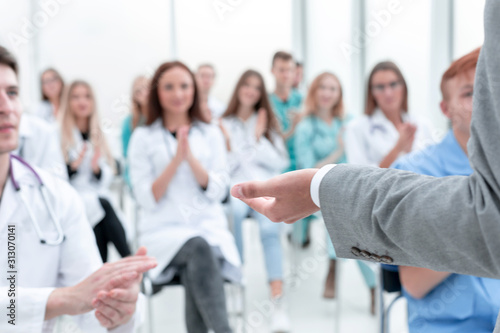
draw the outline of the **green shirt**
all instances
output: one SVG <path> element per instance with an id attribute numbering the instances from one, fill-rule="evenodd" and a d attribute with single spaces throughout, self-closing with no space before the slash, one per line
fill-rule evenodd
<path id="1" fill-rule="evenodd" d="M 289 112 L 299 112 L 302 102 L 302 95 L 296 90 L 292 89 L 286 101 L 284 101 L 278 97 L 275 93 L 271 93 L 269 96 L 275 114 L 281 126 L 281 130 L 284 132 L 288 131 L 291 126 L 291 120 L 289 116 Z M 286 172 L 296 170 L 296 163 L 294 151 L 294 136 L 292 135 L 287 141 L 286 143 L 290 159 L 290 165 L 288 169 L 283 171 Z"/>

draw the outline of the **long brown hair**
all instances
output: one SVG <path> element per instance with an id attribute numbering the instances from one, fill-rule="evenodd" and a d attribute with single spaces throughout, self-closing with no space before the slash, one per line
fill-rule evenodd
<path id="1" fill-rule="evenodd" d="M 164 121 L 163 109 L 160 102 L 158 93 L 159 81 L 162 75 L 169 70 L 174 68 L 179 67 L 187 71 L 191 77 L 194 91 L 193 98 L 193 102 L 188 111 L 188 116 L 190 121 L 197 120 L 208 123 L 209 121 L 201 108 L 199 94 L 194 75 L 186 65 L 178 61 L 173 61 L 164 63 L 158 67 L 150 83 L 147 110 L 147 119 L 146 124 L 150 125 L 156 121 L 159 118 Z"/>
<path id="2" fill-rule="evenodd" d="M 135 92 L 138 88 L 142 88 L 144 87 L 149 90 L 149 79 L 145 76 L 138 76 L 133 82 L 131 98 L 132 110 L 132 129 L 134 130 L 138 125 L 140 120 L 144 113 L 142 108 L 147 108 L 147 105 L 141 106 L 140 104 L 135 98 Z"/>
<path id="3" fill-rule="evenodd" d="M 76 87 L 81 86 L 85 87 L 88 91 L 92 102 L 92 112 L 89 118 L 90 141 L 93 147 L 98 147 L 109 165 L 114 169 L 115 165 L 114 160 L 99 122 L 99 117 L 96 107 L 95 96 L 91 87 L 87 82 L 80 80 L 76 80 L 69 85 L 63 96 L 61 111 L 59 114 L 59 120 L 61 131 L 61 145 L 64 157 L 66 162 L 69 163 L 69 151 L 73 148 L 75 143 L 73 131 L 76 127 L 75 117 L 70 107 L 71 94 Z"/>
<path id="4" fill-rule="evenodd" d="M 49 101 L 49 98 L 45 94 L 43 91 L 43 83 L 42 81 L 43 75 L 49 72 L 51 72 L 55 74 L 56 78 L 61 84 L 61 90 L 59 96 L 59 98 L 61 101 L 64 91 L 65 84 L 63 79 L 59 72 L 53 68 L 46 68 L 48 69 L 44 70 L 40 76 L 40 84 L 41 90 L 42 100 L 47 101 Z"/>
<path id="5" fill-rule="evenodd" d="M 408 112 L 408 88 L 405 80 L 398 66 L 394 63 L 390 61 L 385 61 L 379 63 L 375 65 L 370 74 L 368 81 L 368 85 L 366 102 L 365 113 L 367 115 L 372 115 L 376 108 L 377 108 L 377 104 L 372 92 L 372 81 L 373 77 L 377 72 L 381 71 L 385 71 L 389 70 L 396 74 L 399 80 L 403 85 L 404 91 L 404 95 L 401 108 L 404 112 Z"/>
<path id="6" fill-rule="evenodd" d="M 314 114 L 318 109 L 316 97 L 317 90 L 319 89 L 322 80 L 328 77 L 332 78 L 337 81 L 340 90 L 340 94 L 338 102 L 332 107 L 331 111 L 331 115 L 334 117 L 342 118 L 344 114 L 343 91 L 340 81 L 336 75 L 330 72 L 323 72 L 315 78 L 312 82 L 308 91 L 307 96 L 304 103 L 305 107 L 305 114 L 307 115 Z"/>
<path id="7" fill-rule="evenodd" d="M 258 72 L 254 70 L 246 70 L 242 75 L 238 81 L 235 88 L 231 98 L 228 106 L 225 112 L 222 117 L 236 116 L 238 110 L 240 106 L 240 102 L 238 97 L 238 93 L 240 89 L 246 82 L 250 77 L 254 76 L 258 78 L 260 82 L 260 97 L 259 101 L 255 104 L 254 108 L 255 112 L 262 108 L 266 110 L 267 118 L 267 123 L 268 125 L 265 131 L 264 136 L 272 143 L 271 135 L 271 131 L 275 131 L 276 133 L 280 133 L 278 122 L 275 116 L 270 103 L 264 81 L 262 75 Z"/>

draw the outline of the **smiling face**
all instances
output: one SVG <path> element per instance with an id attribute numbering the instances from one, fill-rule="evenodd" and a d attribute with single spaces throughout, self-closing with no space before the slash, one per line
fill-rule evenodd
<path id="1" fill-rule="evenodd" d="M 241 106 L 247 107 L 254 108 L 261 98 L 261 94 L 262 84 L 260 80 L 257 76 L 253 75 L 247 78 L 238 91 L 238 99 Z"/>
<path id="2" fill-rule="evenodd" d="M 92 97 L 90 89 L 86 86 L 82 84 L 77 84 L 71 90 L 69 94 L 69 106 L 72 113 L 75 118 L 89 118 L 92 114 L 94 110 L 94 101 Z"/>
<path id="3" fill-rule="evenodd" d="M 447 81 L 445 85 L 445 95 L 441 105 L 442 111 L 451 121 L 453 129 L 457 130 L 470 137 L 470 127 L 473 107 L 472 100 L 473 100 L 474 80 L 476 70 L 474 68 L 460 75 L 458 75 Z"/>
<path id="4" fill-rule="evenodd" d="M 315 94 L 316 102 L 317 107 L 321 109 L 333 109 L 335 105 L 337 105 L 340 99 L 341 93 L 340 85 L 338 81 L 334 77 L 330 76 L 325 76 L 320 82 Z"/>
<path id="5" fill-rule="evenodd" d="M 395 72 L 391 70 L 378 70 L 373 76 L 371 82 L 371 91 L 378 107 L 385 113 L 392 112 L 401 112 L 404 96 L 404 88 L 403 83 Z"/>
<path id="6" fill-rule="evenodd" d="M 10 67 L 0 63 L 0 154 L 8 153 L 16 149 L 18 142 L 18 130 L 20 117 L 22 112 L 21 103 L 19 96 L 18 82 L 16 73 Z"/>
<path id="7" fill-rule="evenodd" d="M 194 84 L 191 74 L 183 68 L 179 67 L 174 67 L 164 72 L 159 79 L 157 89 L 159 101 L 163 112 L 177 114 L 187 113 L 193 104 L 195 91 Z"/>

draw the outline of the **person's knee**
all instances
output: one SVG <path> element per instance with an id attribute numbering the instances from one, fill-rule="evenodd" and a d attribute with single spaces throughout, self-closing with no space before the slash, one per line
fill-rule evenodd
<path id="1" fill-rule="evenodd" d="M 207 241 L 202 237 L 193 237 L 195 238 L 191 238 L 188 242 L 190 244 L 188 244 L 193 254 L 198 256 L 199 255 L 205 255 L 211 254 L 211 248 Z"/>
<path id="2" fill-rule="evenodd" d="M 105 211 L 106 212 L 107 212 L 113 209 L 110 203 L 107 199 L 99 197 L 99 201 L 102 207 Z"/>

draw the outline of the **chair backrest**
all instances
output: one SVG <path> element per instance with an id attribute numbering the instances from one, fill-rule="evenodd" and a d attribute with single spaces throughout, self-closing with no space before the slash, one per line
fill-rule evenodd
<path id="1" fill-rule="evenodd" d="M 401 292 L 402 288 L 400 280 L 398 268 L 397 266 L 389 265 L 382 264 L 381 271 L 383 290 L 390 293 L 395 292 Z"/>

